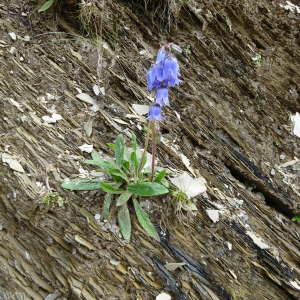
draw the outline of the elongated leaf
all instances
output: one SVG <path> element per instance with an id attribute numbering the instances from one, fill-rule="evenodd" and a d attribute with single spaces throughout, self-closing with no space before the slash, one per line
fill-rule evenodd
<path id="1" fill-rule="evenodd" d="M 127 202 L 130 198 L 132 195 L 132 193 L 128 192 L 127 190 L 125 193 L 120 195 L 117 201 L 116 206 L 120 206 Z"/>
<path id="2" fill-rule="evenodd" d="M 123 137 L 120 133 L 120 136 L 119 134 L 116 140 L 116 149 L 115 151 L 116 163 L 120 169 L 121 165 L 121 162 L 123 150 L 124 142 Z"/>
<path id="3" fill-rule="evenodd" d="M 109 163 L 101 158 L 100 156 L 94 153 L 92 153 L 92 156 L 93 160 L 86 160 L 85 163 L 90 164 L 96 165 L 100 167 L 100 169 L 104 170 L 109 169 L 111 169 L 111 167 Z"/>
<path id="4" fill-rule="evenodd" d="M 112 198 L 112 194 L 107 194 L 107 195 L 104 202 L 103 207 L 103 214 L 104 218 L 108 220 L 109 222 L 109 211 L 111 203 Z"/>
<path id="5" fill-rule="evenodd" d="M 44 4 L 38 11 L 38 12 L 42 12 L 50 8 L 54 1 L 55 0 L 50 0 L 45 3 Z"/>
<path id="6" fill-rule="evenodd" d="M 130 162 L 130 153 L 126 147 L 124 146 L 123 160 L 128 161 L 126 162 Z"/>
<path id="7" fill-rule="evenodd" d="M 127 205 L 127 203 L 126 203 L 121 206 L 119 206 L 118 215 L 118 220 L 120 228 L 120 229 L 125 240 L 128 242 L 130 241 L 131 231 L 131 223 L 129 211 Z"/>
<path id="8" fill-rule="evenodd" d="M 111 176 L 116 183 L 123 182 L 123 181 L 122 177 L 116 176 L 111 174 Z"/>
<path id="9" fill-rule="evenodd" d="M 111 175 L 116 176 L 122 178 L 127 182 L 129 182 L 129 180 L 125 174 L 119 170 L 107 170 L 107 174 L 108 173 Z"/>
<path id="10" fill-rule="evenodd" d="M 85 180 L 75 181 L 71 181 L 67 183 L 64 183 L 60 186 L 62 187 L 69 190 L 93 190 L 100 189 L 100 182 L 108 182 L 108 181 L 97 179 L 93 179 L 91 180 Z"/>
<path id="11" fill-rule="evenodd" d="M 128 191 L 136 195 L 143 196 L 151 196 L 163 194 L 168 193 L 168 189 L 158 183 L 152 182 L 147 182 L 143 183 L 137 183 L 128 185 Z"/>
<path id="12" fill-rule="evenodd" d="M 128 161 L 122 159 L 122 164 L 121 162 L 122 168 L 123 169 L 125 173 L 129 173 L 129 167 L 130 165 Z"/>
<path id="13" fill-rule="evenodd" d="M 150 236 L 159 241 L 159 236 L 150 220 L 148 215 L 140 205 L 134 197 L 133 201 L 137 217 L 139 222 L 142 227 Z"/>
<path id="14" fill-rule="evenodd" d="M 136 152 L 132 152 L 131 155 L 131 162 L 134 168 L 135 178 L 137 177 L 137 172 L 139 164 L 138 163 Z"/>
<path id="15" fill-rule="evenodd" d="M 161 184 L 167 188 L 171 187 L 170 186 L 170 185 L 166 179 L 164 178 L 161 180 Z"/>
<path id="16" fill-rule="evenodd" d="M 107 143 L 108 147 L 109 145 L 114 152 L 116 149 L 116 148 L 115 144 L 111 143 Z"/>
<path id="17" fill-rule="evenodd" d="M 136 137 L 134 133 L 132 133 L 132 147 L 135 152 L 137 149 Z"/>
<path id="18" fill-rule="evenodd" d="M 125 192 L 125 190 L 118 189 L 111 184 L 109 183 L 100 182 L 100 186 L 105 192 L 115 194 L 121 194 Z"/>
<path id="19" fill-rule="evenodd" d="M 164 177 L 166 173 L 166 170 L 161 171 L 158 175 L 157 175 L 154 177 L 153 182 L 160 183 Z"/>
<path id="20" fill-rule="evenodd" d="M 164 170 L 166 171 L 166 174 L 171 174 L 172 173 L 169 169 L 165 169 L 161 167 L 157 167 L 156 171 L 157 170 L 159 172 L 160 172 Z"/>
<path id="21" fill-rule="evenodd" d="M 120 169 L 118 165 L 113 161 L 109 159 L 108 158 L 107 163 L 111 166 L 110 170 L 111 169 L 119 170 Z"/>

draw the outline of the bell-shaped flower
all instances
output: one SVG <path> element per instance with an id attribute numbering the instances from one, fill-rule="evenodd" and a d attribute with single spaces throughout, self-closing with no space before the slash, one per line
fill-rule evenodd
<path id="1" fill-rule="evenodd" d="M 151 72 L 150 77 L 151 82 L 154 83 L 155 79 L 160 82 L 162 82 L 164 79 L 163 67 L 163 63 L 161 62 L 157 63 L 156 62 L 152 68 Z"/>
<path id="2" fill-rule="evenodd" d="M 150 68 L 146 75 L 147 81 L 147 90 L 148 90 L 152 91 L 151 90 L 157 87 L 160 87 L 161 85 L 161 81 L 159 81 L 156 79 L 153 81 L 151 81 L 151 76 L 152 68 Z"/>
<path id="3" fill-rule="evenodd" d="M 164 62 L 166 56 L 166 52 L 165 47 L 162 47 L 158 52 L 156 60 L 156 63 L 163 63 L 163 60 Z"/>
<path id="4" fill-rule="evenodd" d="M 158 104 L 156 104 L 150 108 L 148 118 L 147 116 L 146 120 L 159 121 L 165 118 L 161 116 L 161 114 L 162 110 L 160 105 Z"/>
<path id="5" fill-rule="evenodd" d="M 162 106 L 165 105 L 169 105 L 168 93 L 168 89 L 166 88 L 158 88 L 157 91 L 157 95 L 156 102 L 154 103 L 159 104 Z"/>
<path id="6" fill-rule="evenodd" d="M 166 81 L 165 84 L 167 88 L 169 84 L 172 84 L 173 86 L 176 84 L 178 84 L 182 81 L 177 78 L 181 75 L 180 74 L 178 68 L 178 63 L 176 58 L 173 54 L 169 54 L 166 58 L 164 62 L 163 69 L 163 74 Z"/>

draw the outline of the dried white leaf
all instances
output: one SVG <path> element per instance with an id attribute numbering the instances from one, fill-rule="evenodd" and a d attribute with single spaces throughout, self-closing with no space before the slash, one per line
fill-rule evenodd
<path id="1" fill-rule="evenodd" d="M 159 294 L 156 298 L 156 300 L 171 300 L 171 296 L 165 293 L 163 293 Z"/>
<path id="2" fill-rule="evenodd" d="M 219 210 L 206 210 L 206 212 L 212 221 L 215 223 L 218 221 L 219 221 Z"/>
<path id="3" fill-rule="evenodd" d="M 227 243 L 227 244 L 230 251 L 232 250 L 232 242 L 231 244 L 228 240 Z"/>
<path id="4" fill-rule="evenodd" d="M 261 237 L 257 237 L 256 235 L 249 231 L 247 231 L 246 234 L 250 236 L 254 243 L 262 249 L 269 249 L 270 247 L 266 244 L 263 242 Z"/>
<path id="5" fill-rule="evenodd" d="M 287 10 L 291 10 L 289 11 L 300 13 L 300 8 L 292 3 L 288 1 L 286 1 L 287 5 L 283 5 L 281 4 L 279 5 Z"/>
<path id="6" fill-rule="evenodd" d="M 9 34 L 12 40 L 16 40 L 16 38 L 17 38 L 15 33 L 14 32 L 10 32 Z"/>
<path id="7" fill-rule="evenodd" d="M 180 121 L 181 119 L 181 118 L 179 114 L 178 115 L 177 111 L 174 111 L 176 115 L 176 116 Z"/>
<path id="8" fill-rule="evenodd" d="M 81 151 L 91 153 L 93 150 L 93 145 L 83 144 L 85 145 L 83 145 L 79 147 L 78 147 Z"/>
<path id="9" fill-rule="evenodd" d="M 12 159 L 12 155 L 5 153 L 2 154 L 2 159 L 3 163 L 8 163 L 9 164 Z"/>
<path id="10" fill-rule="evenodd" d="M 103 95 L 105 96 L 105 88 L 103 87 L 99 89 L 101 90 L 100 91 L 102 94 Z"/>
<path id="11" fill-rule="evenodd" d="M 88 137 L 90 137 L 92 133 L 92 127 L 93 121 L 94 120 L 90 119 L 84 124 L 84 129 L 86 132 Z"/>
<path id="12" fill-rule="evenodd" d="M 12 159 L 9 163 L 10 168 L 14 170 L 22 173 L 25 172 L 23 168 L 20 163 L 16 160 Z"/>
<path id="13" fill-rule="evenodd" d="M 77 52 L 76 52 L 71 48 L 70 47 L 71 54 L 76 57 L 81 61 L 82 61 L 82 56 Z"/>
<path id="14" fill-rule="evenodd" d="M 49 124 L 52 123 L 56 123 L 57 120 L 61 120 L 62 118 L 62 116 L 58 114 L 53 114 L 52 117 L 44 116 L 43 115 L 42 119 Z"/>
<path id="15" fill-rule="evenodd" d="M 290 284 L 297 289 L 300 290 L 300 288 L 299 284 L 295 281 L 290 281 Z"/>
<path id="16" fill-rule="evenodd" d="M 9 53 L 14 54 L 18 51 L 17 50 L 15 47 L 11 47 L 9 51 Z"/>
<path id="17" fill-rule="evenodd" d="M 175 185 L 186 194 L 188 198 L 192 198 L 200 194 L 205 192 L 207 188 L 206 187 L 205 185 L 206 181 L 203 177 L 192 178 L 190 175 L 185 172 L 179 176 L 172 178 L 170 178 L 171 182 Z"/>
<path id="18" fill-rule="evenodd" d="M 150 108 L 151 107 L 146 105 L 132 104 L 133 109 L 134 109 L 139 116 L 145 115 L 148 114 Z"/>
<path id="19" fill-rule="evenodd" d="M 82 101 L 90 104 L 94 104 L 95 102 L 95 101 L 92 97 L 85 93 L 81 93 L 75 96 Z"/>
<path id="20" fill-rule="evenodd" d="M 295 135 L 299 137 L 300 137 L 300 115 L 297 111 L 296 115 L 291 116 L 291 119 L 294 126 L 293 133 Z"/>
<path id="21" fill-rule="evenodd" d="M 119 261 L 112 259 L 110 261 L 111 264 L 116 266 L 120 264 L 120 261 Z"/>
<path id="22" fill-rule="evenodd" d="M 169 263 L 165 265 L 164 265 L 167 270 L 172 271 L 173 271 L 182 266 L 186 264 L 184 263 Z"/>
<path id="23" fill-rule="evenodd" d="M 96 96 L 98 96 L 100 92 L 98 85 L 94 85 L 93 88 L 93 90 Z"/>
<path id="24" fill-rule="evenodd" d="M 293 161 L 289 161 L 281 165 L 279 166 L 283 168 L 296 164 L 297 162 L 297 160 L 291 160 Z"/>
<path id="25" fill-rule="evenodd" d="M 24 35 L 24 40 L 28 42 L 29 40 L 30 42 L 30 36 L 26 35 L 25 37 Z"/>
<path id="26" fill-rule="evenodd" d="M 146 50 L 142 50 L 138 53 L 141 55 L 147 54 L 146 53 L 147 51 Z"/>
<path id="27" fill-rule="evenodd" d="M 100 220 L 101 217 L 100 214 L 96 214 L 95 217 L 96 220 Z"/>

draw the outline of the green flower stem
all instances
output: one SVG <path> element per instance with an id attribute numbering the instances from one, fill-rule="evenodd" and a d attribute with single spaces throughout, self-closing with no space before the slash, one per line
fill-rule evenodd
<path id="1" fill-rule="evenodd" d="M 138 169 L 137 176 L 139 179 L 139 174 L 144 161 L 146 152 L 147 150 L 149 139 L 151 126 L 151 122 L 149 121 L 148 127 L 147 136 L 145 144 L 145 146 L 142 158 Z"/>
<path id="2" fill-rule="evenodd" d="M 152 125 L 152 138 L 153 142 L 152 159 L 152 171 L 151 175 L 150 182 L 153 182 L 154 173 L 155 161 L 155 155 L 156 147 L 155 134 L 156 136 L 155 127 L 155 120 L 153 120 Z"/>

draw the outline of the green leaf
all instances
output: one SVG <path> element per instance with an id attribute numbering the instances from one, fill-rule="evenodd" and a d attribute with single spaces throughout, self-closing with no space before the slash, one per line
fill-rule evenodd
<path id="1" fill-rule="evenodd" d="M 109 145 L 114 152 L 116 149 L 116 148 L 115 144 L 111 143 L 107 143 L 108 147 Z"/>
<path id="2" fill-rule="evenodd" d="M 292 220 L 293 221 L 300 221 L 300 216 L 297 215 L 293 217 Z"/>
<path id="3" fill-rule="evenodd" d="M 164 178 L 163 178 L 161 182 L 161 184 L 167 188 L 171 187 L 170 186 L 168 181 Z"/>
<path id="4" fill-rule="evenodd" d="M 118 220 L 120 228 L 120 229 L 125 240 L 128 242 L 130 241 L 131 231 L 131 223 L 129 211 L 127 205 L 127 203 L 126 203 L 121 206 L 119 206 L 118 215 Z"/>
<path id="5" fill-rule="evenodd" d="M 85 180 L 75 181 L 71 181 L 67 183 L 64 183 L 60 186 L 62 187 L 69 190 L 93 190 L 100 189 L 100 182 L 108 182 L 108 181 L 97 179 L 93 179 L 91 180 Z"/>
<path id="6" fill-rule="evenodd" d="M 140 224 L 149 235 L 155 239 L 159 241 L 159 237 L 153 225 L 150 220 L 148 215 L 140 205 L 134 197 L 133 200 L 133 201 L 137 217 Z"/>
<path id="7" fill-rule="evenodd" d="M 130 162 L 130 153 L 126 147 L 124 146 L 123 160 L 128 161 L 126 162 Z"/>
<path id="8" fill-rule="evenodd" d="M 100 182 L 100 186 L 105 192 L 115 194 L 121 194 L 125 192 L 125 190 L 118 189 L 111 184 L 109 183 Z"/>
<path id="9" fill-rule="evenodd" d="M 104 218 L 108 220 L 109 222 L 109 211 L 111 203 L 112 198 L 112 194 L 107 194 L 107 195 L 104 202 L 103 207 L 103 214 Z"/>
<path id="10" fill-rule="evenodd" d="M 136 137 L 134 133 L 132 133 L 132 147 L 135 152 L 137 149 Z"/>
<path id="11" fill-rule="evenodd" d="M 122 168 L 126 173 L 129 173 L 129 167 L 130 165 L 128 161 L 122 159 L 122 164 L 121 162 Z"/>
<path id="12" fill-rule="evenodd" d="M 111 167 L 109 163 L 101 158 L 100 156 L 94 153 L 90 154 L 92 155 L 93 160 L 86 160 L 85 163 L 90 164 L 96 165 L 100 167 L 100 169 L 104 170 L 109 169 L 111 169 Z"/>
<path id="13" fill-rule="evenodd" d="M 157 175 L 154 177 L 153 182 L 160 183 L 164 177 L 166 173 L 166 170 L 161 171 L 158 175 Z"/>
<path id="14" fill-rule="evenodd" d="M 158 183 L 152 182 L 147 182 L 143 183 L 137 183 L 128 185 L 128 191 L 136 195 L 143 196 L 151 196 L 163 194 L 168 193 L 168 189 Z"/>
<path id="15" fill-rule="evenodd" d="M 131 162 L 134 168 L 135 174 L 135 178 L 137 178 L 137 172 L 139 165 L 137 156 L 137 152 L 132 152 L 131 155 Z"/>
<path id="16" fill-rule="evenodd" d="M 116 163 L 120 169 L 121 166 L 121 161 L 123 154 L 122 156 L 123 152 L 123 148 L 124 144 L 123 136 L 121 134 L 119 135 L 118 136 L 116 140 L 116 149 L 115 151 Z"/>
<path id="17" fill-rule="evenodd" d="M 166 174 L 171 174 L 172 173 L 169 169 L 165 169 L 161 167 L 157 167 L 156 171 L 157 170 L 159 172 L 160 172 L 164 170 L 166 171 Z"/>
<path id="18" fill-rule="evenodd" d="M 116 206 L 120 206 L 127 202 L 130 198 L 132 195 L 133 194 L 127 191 L 124 194 L 120 195 L 117 201 Z"/>
<path id="19" fill-rule="evenodd" d="M 127 177 L 122 171 L 118 170 L 107 170 L 107 173 L 111 174 L 109 175 L 117 176 L 121 178 L 125 179 L 126 182 L 129 182 L 129 179 Z"/>
<path id="20" fill-rule="evenodd" d="M 55 0 L 50 0 L 45 3 L 44 4 L 38 11 L 38 12 L 42 12 L 50 8 L 54 1 Z"/>

